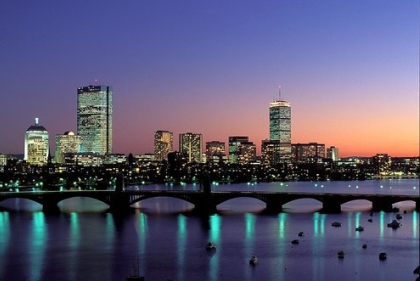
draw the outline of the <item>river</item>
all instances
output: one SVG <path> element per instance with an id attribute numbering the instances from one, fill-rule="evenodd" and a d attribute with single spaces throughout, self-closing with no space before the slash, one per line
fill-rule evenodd
<path id="1" fill-rule="evenodd" d="M 257 199 L 241 198 L 230 200 L 219 205 L 217 214 L 206 217 L 200 217 L 191 213 L 193 205 L 180 199 L 166 198 L 148 199 L 135 204 L 131 214 L 119 216 L 106 212 L 107 205 L 97 200 L 86 198 L 72 198 L 59 203 L 61 214 L 45 214 L 38 203 L 22 199 L 9 199 L 0 203 L 0 280 L 124 280 L 127 275 L 138 273 L 144 276 L 146 281 L 155 280 L 368 280 L 415 280 L 417 276 L 412 272 L 419 264 L 419 215 L 412 201 L 398 203 L 402 217 L 400 229 L 387 228 L 387 223 L 395 219 L 396 213 L 376 212 L 370 215 L 371 202 L 364 200 L 358 200 L 343 204 L 341 214 L 326 214 L 319 212 L 322 203 L 311 199 L 301 199 L 285 204 L 283 212 L 276 214 L 264 214 L 265 204 Z M 401 194 L 418 194 L 419 180 L 371 180 L 367 181 L 352 181 L 224 184 L 211 186 L 213 190 L 232 190 L 292 192 L 317 192 Z M 191 185 L 148 185 L 126 187 L 134 189 L 177 189 L 194 190 L 199 186 Z M 204 245 L 209 241 L 216 243 L 216 251 L 207 251 Z M 256 266 L 251 266 L 248 261 L 254 255 L 260 259 Z M 384 262 L 378 259 L 379 252 L 386 252 L 388 257 Z M 336 258 L 339 250 L 346 252 L 343 259 Z M 341 227 L 331 227 L 333 221 L 342 222 Z M 354 231 L 359 224 L 365 228 L 363 232 Z M 294 239 L 299 239 L 299 244 L 291 244 Z M 298 232 L 303 232 L 303 237 L 298 236 Z"/>

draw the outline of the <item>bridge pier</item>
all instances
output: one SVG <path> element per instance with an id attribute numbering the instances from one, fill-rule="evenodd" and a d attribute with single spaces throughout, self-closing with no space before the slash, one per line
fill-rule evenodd
<path id="1" fill-rule="evenodd" d="M 374 200 L 372 203 L 372 211 L 377 212 L 383 211 L 386 212 L 392 212 L 393 210 L 392 202 L 389 202 L 385 200 Z"/>
<path id="2" fill-rule="evenodd" d="M 58 206 L 56 202 L 49 202 L 47 201 L 43 203 L 43 209 L 42 209 L 44 213 L 50 213 L 50 214 L 54 213 L 58 213 L 60 212 L 60 208 Z"/>
<path id="3" fill-rule="evenodd" d="M 214 214 L 217 212 L 217 208 L 212 195 L 203 193 L 198 199 L 195 204 L 194 208 L 194 212 L 195 212 L 202 215 L 209 215 Z"/>
<path id="4" fill-rule="evenodd" d="M 109 210 L 112 213 L 122 213 L 130 211 L 131 207 L 130 206 L 130 198 L 128 194 L 124 194 L 118 191 L 117 191 L 112 195 Z"/>
<path id="5" fill-rule="evenodd" d="M 268 213 L 279 213 L 283 211 L 283 202 L 278 200 L 269 199 L 266 203 L 266 207 L 265 211 Z"/>
<path id="6" fill-rule="evenodd" d="M 323 206 L 321 212 L 326 213 L 341 213 L 341 206 L 340 202 L 339 202 L 333 198 L 323 198 L 323 202 L 322 200 Z"/>

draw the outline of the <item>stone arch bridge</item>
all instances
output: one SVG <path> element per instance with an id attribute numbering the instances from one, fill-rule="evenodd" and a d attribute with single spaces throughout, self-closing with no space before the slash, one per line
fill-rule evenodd
<path id="1" fill-rule="evenodd" d="M 149 198 L 164 197 L 169 197 L 184 200 L 194 205 L 194 210 L 200 213 L 213 213 L 217 212 L 217 206 L 226 201 L 237 198 L 245 197 L 258 199 L 266 204 L 266 210 L 269 212 L 281 212 L 284 204 L 299 199 L 314 199 L 322 202 L 322 211 L 333 213 L 341 212 L 341 205 L 350 201 L 364 199 L 372 202 L 372 211 L 385 211 L 390 212 L 393 208 L 393 204 L 404 201 L 414 201 L 416 206 L 416 211 L 420 210 L 420 200 L 418 195 L 390 195 L 368 194 L 343 194 L 331 193 L 275 192 L 270 192 L 222 191 L 212 192 L 171 190 L 173 191 L 150 190 L 148 191 L 130 191 L 126 190 L 122 191 L 94 190 L 71 191 L 39 191 L 17 192 L 0 192 L 0 203 L 6 199 L 19 198 L 35 201 L 43 206 L 43 211 L 48 212 L 55 212 L 59 211 L 58 203 L 64 200 L 77 197 L 84 197 L 96 199 L 108 205 L 111 212 L 118 212 L 128 210 L 132 204 Z"/>

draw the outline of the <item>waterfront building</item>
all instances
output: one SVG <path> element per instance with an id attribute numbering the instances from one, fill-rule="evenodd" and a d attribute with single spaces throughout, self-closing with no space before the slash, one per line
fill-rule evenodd
<path id="1" fill-rule="evenodd" d="M 80 152 L 91 153 L 97 153 L 101 155 L 112 153 L 113 145 L 113 89 L 109 86 L 91 86 L 79 87 L 77 91 L 77 133 L 81 138 Z"/>
<path id="2" fill-rule="evenodd" d="M 189 163 L 194 162 L 201 163 L 202 161 L 202 149 L 203 139 L 202 134 L 198 133 L 194 133 L 188 132 L 179 135 L 179 152 L 187 157 L 187 162 Z"/>
<path id="3" fill-rule="evenodd" d="M 211 142 L 206 142 L 206 154 L 205 152 L 206 161 L 210 163 L 221 163 L 224 159 L 226 157 L 225 148 L 225 142 L 215 141 L 209 141 Z"/>
<path id="4" fill-rule="evenodd" d="M 7 164 L 7 155 L 0 153 L 0 166 L 6 166 Z"/>
<path id="5" fill-rule="evenodd" d="M 327 149 L 327 158 L 333 160 L 331 161 L 335 162 L 339 161 L 340 157 L 339 159 L 339 152 L 337 147 L 333 146 L 332 146 Z"/>
<path id="6" fill-rule="evenodd" d="M 270 103 L 269 114 L 269 140 L 272 141 L 274 140 L 279 141 L 279 157 L 278 159 L 279 163 L 290 163 L 291 159 L 291 108 L 290 103 L 286 101 L 278 100 Z"/>
<path id="7" fill-rule="evenodd" d="M 43 126 L 39 125 L 39 121 L 38 118 L 35 118 L 35 124 L 29 127 L 26 131 L 25 136 L 24 155 L 24 159 L 28 164 L 33 165 L 40 165 L 40 166 L 48 164 L 49 150 L 49 135 L 47 130 Z"/>
<path id="8" fill-rule="evenodd" d="M 384 176 L 389 174 L 392 163 L 392 158 L 387 154 L 377 154 L 373 157 L 372 158 L 372 164 L 374 167 L 374 169 L 375 173 L 380 175 Z"/>
<path id="9" fill-rule="evenodd" d="M 173 151 L 173 134 L 172 132 L 159 130 L 155 132 L 154 137 L 154 157 L 156 161 L 160 161 L 167 160 L 168 154 L 169 153 Z"/>
<path id="10" fill-rule="evenodd" d="M 254 143 L 250 142 L 248 136 L 230 136 L 229 139 L 229 163 L 234 164 L 248 164 L 256 160 L 256 147 Z"/>
<path id="11" fill-rule="evenodd" d="M 324 158 L 325 158 L 325 144 L 315 143 L 317 142 L 312 142 L 310 143 L 302 143 L 292 144 L 292 161 L 295 163 L 322 163 Z"/>
<path id="12" fill-rule="evenodd" d="M 280 141 L 278 140 L 262 140 L 261 147 L 261 159 L 264 166 L 273 166 L 279 163 L 280 163 Z"/>
<path id="13" fill-rule="evenodd" d="M 99 154 L 100 153 L 78 152 L 80 153 L 66 153 L 64 154 L 65 164 L 69 165 L 73 165 L 89 167 L 98 167 L 103 165 L 104 156 Z"/>
<path id="14" fill-rule="evenodd" d="M 103 164 L 112 165 L 122 164 L 126 164 L 127 162 L 127 156 L 124 154 L 106 154 L 105 156 L 104 154 Z"/>
<path id="15" fill-rule="evenodd" d="M 67 153 L 76 153 L 80 151 L 80 149 L 81 137 L 77 135 L 70 131 L 68 131 L 63 134 L 57 134 L 55 137 L 55 163 L 62 164 L 66 163 L 65 162 L 64 154 Z"/>

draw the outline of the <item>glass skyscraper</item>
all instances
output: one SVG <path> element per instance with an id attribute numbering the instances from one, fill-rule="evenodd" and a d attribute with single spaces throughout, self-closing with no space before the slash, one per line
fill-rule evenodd
<path id="1" fill-rule="evenodd" d="M 35 118 L 35 124 L 29 127 L 26 132 L 25 135 L 24 160 L 26 160 L 28 164 L 35 165 L 46 165 L 48 161 L 49 151 L 49 135 L 47 130 L 42 126 L 38 124 L 38 118 Z"/>
<path id="2" fill-rule="evenodd" d="M 279 154 L 278 162 L 290 162 L 291 160 L 291 107 L 289 102 L 278 100 L 280 101 L 274 101 L 270 103 L 269 114 L 269 121 L 270 141 L 279 141 L 279 148 L 278 146 Z"/>
<path id="3" fill-rule="evenodd" d="M 113 105 L 112 100 L 113 92 L 111 87 L 107 86 L 91 86 L 78 88 L 77 103 L 77 133 L 81 138 L 80 152 L 86 152 L 97 153 L 101 155 L 112 153 L 113 143 L 113 136 L 112 138 L 113 128 L 112 118 L 113 112 Z"/>

